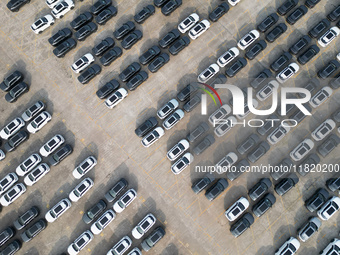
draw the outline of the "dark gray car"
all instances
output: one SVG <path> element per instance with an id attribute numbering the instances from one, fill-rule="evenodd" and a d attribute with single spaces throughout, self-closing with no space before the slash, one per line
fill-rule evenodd
<path id="1" fill-rule="evenodd" d="M 192 143 L 195 141 L 204 133 L 209 129 L 209 125 L 205 122 L 203 122 L 200 124 L 192 131 L 187 135 L 187 140 Z"/>
<path id="2" fill-rule="evenodd" d="M 299 1 L 297 0 L 288 0 L 286 1 L 278 7 L 277 12 L 279 15 L 283 16 L 285 15 L 290 11 L 297 5 Z"/>
<path id="3" fill-rule="evenodd" d="M 297 55 L 298 54 L 311 42 L 311 38 L 307 35 L 306 35 L 302 37 L 289 48 L 290 53 Z"/>
<path id="4" fill-rule="evenodd" d="M 0 255 L 10 255 L 15 254 L 19 249 L 20 251 L 21 246 L 22 246 L 19 240 L 14 240 L 14 241 L 10 243 L 7 247 L 0 252 Z"/>
<path id="5" fill-rule="evenodd" d="M 153 230 L 151 234 L 146 238 L 142 241 L 141 245 L 144 251 L 148 251 L 158 243 L 164 236 L 166 234 L 164 229 L 162 227 L 158 227 L 154 230 Z"/>
<path id="6" fill-rule="evenodd" d="M 284 66 L 292 59 L 292 55 L 288 52 L 284 52 L 281 56 L 276 59 L 270 66 L 270 67 L 273 71 L 277 72 L 282 69 L 283 69 Z"/>
<path id="7" fill-rule="evenodd" d="M 261 40 L 259 41 L 250 47 L 250 48 L 245 55 L 248 58 L 246 59 L 252 60 L 258 55 L 267 47 L 267 43 L 263 40 Z"/>
<path id="8" fill-rule="evenodd" d="M 63 146 L 58 150 L 58 151 L 53 154 L 48 158 L 48 162 L 52 165 L 54 166 L 58 164 L 63 160 L 69 155 L 73 152 L 71 145 L 67 144 Z"/>
<path id="9" fill-rule="evenodd" d="M 312 78 L 314 79 L 309 80 L 307 84 L 303 87 L 306 89 L 312 94 L 313 94 L 313 91 L 317 91 L 316 90 L 319 86 L 320 85 L 320 81 L 316 78 Z M 305 94 L 303 93 L 299 93 L 299 96 L 302 98 L 306 97 L 305 96 Z"/>
<path id="10" fill-rule="evenodd" d="M 313 212 L 317 210 L 326 202 L 329 197 L 329 192 L 326 190 L 322 188 L 319 188 L 312 196 L 305 201 L 305 205 L 307 209 L 311 212 Z"/>
<path id="11" fill-rule="evenodd" d="M 140 71 L 129 80 L 126 84 L 126 85 L 130 91 L 134 90 L 139 86 L 145 81 L 148 79 L 148 73 L 144 71 Z"/>
<path id="12" fill-rule="evenodd" d="M 214 22 L 218 21 L 222 16 L 228 12 L 230 8 L 228 4 L 225 2 L 224 2 L 219 5 L 213 10 L 211 12 L 209 15 L 209 19 Z"/>
<path id="13" fill-rule="evenodd" d="M 134 16 L 134 20 L 138 23 L 140 24 L 142 23 L 149 17 L 155 13 L 155 7 L 152 5 L 147 5 Z"/>
<path id="14" fill-rule="evenodd" d="M 89 12 L 86 12 L 82 13 L 73 20 L 70 24 L 73 29 L 76 30 L 80 29 L 83 25 L 87 23 L 93 19 L 93 15 Z"/>
<path id="15" fill-rule="evenodd" d="M 233 236 L 236 237 L 240 236 L 243 233 L 254 223 L 254 217 L 249 213 L 245 213 L 238 221 L 231 226 L 230 231 Z"/>
<path id="16" fill-rule="evenodd" d="M 267 192 L 272 185 L 272 183 L 269 178 L 263 178 L 251 188 L 248 193 L 249 197 L 254 201 L 255 201 L 260 197 Z"/>
<path id="17" fill-rule="evenodd" d="M 95 15 L 96 15 L 100 12 L 105 8 L 111 5 L 112 3 L 112 1 L 110 0 L 99 0 L 95 2 L 90 8 L 91 13 Z"/>
<path id="18" fill-rule="evenodd" d="M 102 71 L 101 67 L 97 64 L 95 64 L 89 67 L 82 73 L 77 78 L 79 82 L 83 84 L 86 84 Z"/>
<path id="19" fill-rule="evenodd" d="M 290 172 L 291 169 L 293 165 L 293 162 L 288 158 L 284 158 L 277 166 L 279 167 L 278 171 L 273 171 L 270 173 L 272 178 L 275 180 L 277 180 L 285 174 L 285 173 Z"/>
<path id="20" fill-rule="evenodd" d="M 253 206 L 252 211 L 257 217 L 260 217 L 266 212 L 275 204 L 276 200 L 276 198 L 270 193 L 269 193 L 265 195 L 258 203 Z"/>
<path id="21" fill-rule="evenodd" d="M 294 187 L 299 181 L 299 179 L 296 174 L 295 175 L 294 173 L 289 176 L 290 177 L 284 178 L 277 184 L 276 184 L 274 189 L 277 194 L 281 196 L 285 195 L 288 191 Z"/>
<path id="22" fill-rule="evenodd" d="M 210 201 L 214 200 L 217 196 L 221 194 L 229 185 L 227 180 L 223 178 L 221 178 L 208 189 L 205 194 L 206 198 Z"/>
<path id="23" fill-rule="evenodd" d="M 128 21 L 122 25 L 117 29 L 113 32 L 114 36 L 117 40 L 121 39 L 126 35 L 135 29 L 135 25 L 132 21 Z"/>
<path id="24" fill-rule="evenodd" d="M 141 70 L 141 66 L 138 62 L 134 62 L 131 64 L 126 68 L 119 74 L 119 77 L 121 81 L 125 82 L 131 78 L 134 75 Z"/>
<path id="25" fill-rule="evenodd" d="M 266 142 L 261 142 L 252 152 L 248 154 L 248 158 L 250 162 L 254 163 L 260 159 L 265 153 L 269 151 L 270 147 L 268 143 Z"/>
<path id="26" fill-rule="evenodd" d="M 265 38 L 268 42 L 272 43 L 278 39 L 281 35 L 287 31 L 287 25 L 285 23 L 281 23 L 276 26 L 267 34 Z"/>
<path id="27" fill-rule="evenodd" d="M 4 146 L 5 150 L 9 152 L 13 151 L 14 150 L 22 143 L 27 140 L 29 136 L 27 132 L 25 131 L 20 131 L 11 137 L 9 139 L 5 145 Z"/>
<path id="28" fill-rule="evenodd" d="M 48 41 L 52 46 L 56 46 L 63 41 L 68 38 L 72 36 L 72 32 L 69 28 L 65 28 L 60 30 L 48 39 Z"/>
<path id="29" fill-rule="evenodd" d="M 197 194 L 198 194 L 204 189 L 210 185 L 215 179 L 215 177 L 211 174 L 207 174 L 202 178 L 193 183 L 192 187 L 191 187 L 193 191 Z"/>
<path id="30" fill-rule="evenodd" d="M 237 151 L 242 155 L 246 153 L 257 144 L 260 140 L 259 136 L 255 134 L 252 134 L 247 138 L 237 147 Z"/>
<path id="31" fill-rule="evenodd" d="M 117 89 L 118 89 L 120 85 L 118 81 L 114 79 L 112 79 L 112 80 L 108 82 L 97 91 L 96 94 L 99 97 L 97 98 L 103 99 L 105 98 Z"/>
<path id="32" fill-rule="evenodd" d="M 294 119 L 297 123 L 301 123 L 306 117 L 306 116 L 299 108 L 299 110 L 294 113 L 294 114 L 290 116 L 290 119 Z M 304 106 L 310 113 L 311 111 L 312 110 L 310 106 L 305 104 Z"/>
<path id="33" fill-rule="evenodd" d="M 328 78 L 339 69 L 340 65 L 340 63 L 336 60 L 330 60 L 332 61 L 328 62 L 329 63 L 317 72 L 318 77 L 322 79 L 326 79 Z"/>
<path id="34" fill-rule="evenodd" d="M 268 78 L 272 77 L 272 72 L 268 69 L 266 69 L 264 70 L 256 76 L 256 78 L 249 84 L 255 89 L 266 83 Z"/>
<path id="35" fill-rule="evenodd" d="M 340 179 L 339 177 L 337 178 L 331 178 L 326 181 L 326 185 L 330 190 L 334 192 L 338 192 L 339 194 L 340 186 Z"/>
<path id="36" fill-rule="evenodd" d="M 124 38 L 121 43 L 121 46 L 125 49 L 129 49 L 140 40 L 143 36 L 142 32 L 139 30 L 135 30 L 125 37 Z"/>
<path id="37" fill-rule="evenodd" d="M 303 176 L 307 175 L 310 171 L 315 169 L 317 165 L 320 161 L 320 157 L 313 153 L 312 152 L 298 167 L 298 173 L 302 176 Z"/>
<path id="38" fill-rule="evenodd" d="M 15 231 L 12 227 L 8 227 L 1 232 L 0 233 L 0 247 L 4 245 L 7 241 L 15 235 Z"/>
<path id="39" fill-rule="evenodd" d="M 162 54 L 155 58 L 148 66 L 149 71 L 153 73 L 157 72 L 157 71 L 167 63 L 168 63 L 170 59 L 169 54 L 165 53 L 162 53 Z"/>
<path id="40" fill-rule="evenodd" d="M 231 78 L 233 77 L 247 65 L 247 61 L 246 59 L 241 57 L 242 58 L 237 59 L 226 71 L 226 75 Z"/>
<path id="41" fill-rule="evenodd" d="M 340 142 L 340 138 L 337 136 L 333 134 L 332 133 L 317 149 L 317 151 L 324 157 L 326 157 L 332 151 L 337 147 Z"/>
<path id="42" fill-rule="evenodd" d="M 177 98 L 182 102 L 186 100 L 191 96 L 198 90 L 199 86 L 200 85 L 196 82 L 193 82 L 189 84 L 184 88 L 177 94 Z"/>
<path id="43" fill-rule="evenodd" d="M 315 38 L 317 38 L 321 36 L 326 30 L 330 25 L 330 22 L 326 19 L 322 19 L 324 20 L 319 21 L 308 33 L 310 37 Z"/>
<path id="44" fill-rule="evenodd" d="M 173 42 L 180 37 L 180 33 L 178 29 L 174 29 L 172 30 L 166 34 L 163 38 L 159 40 L 159 46 L 163 48 L 165 48 L 167 47 Z"/>
<path id="45" fill-rule="evenodd" d="M 122 178 L 105 194 L 105 199 L 109 202 L 115 201 L 113 200 L 116 199 L 118 195 L 122 193 L 127 187 L 128 186 L 128 182 L 123 178 Z"/>
<path id="46" fill-rule="evenodd" d="M 98 44 L 92 49 L 92 53 L 93 52 L 95 56 L 99 56 L 101 55 L 111 47 L 115 45 L 113 38 L 109 37 L 107 37 Z"/>
<path id="47" fill-rule="evenodd" d="M 68 38 L 68 39 L 60 43 L 53 51 L 53 52 L 56 57 L 61 58 L 63 57 L 70 51 L 74 48 L 76 47 L 77 43 L 73 38 Z"/>
<path id="48" fill-rule="evenodd" d="M 153 46 L 143 53 L 139 58 L 139 62 L 143 65 L 145 65 L 151 62 L 151 60 L 152 60 L 161 53 L 161 51 L 159 47 L 155 45 L 156 46 Z"/>
<path id="49" fill-rule="evenodd" d="M 259 31 L 264 33 L 276 23 L 278 23 L 277 22 L 279 18 L 277 14 L 276 13 L 272 13 L 272 14 L 266 17 L 257 27 L 257 28 Z"/>
<path id="50" fill-rule="evenodd" d="M 35 206 L 34 206 L 27 211 L 21 215 L 19 217 L 17 220 L 15 220 L 13 224 L 14 226 L 17 230 L 20 230 L 26 226 L 34 219 L 38 216 L 39 213 L 39 209 Z"/>
<path id="51" fill-rule="evenodd" d="M 340 74 L 337 74 L 332 80 L 330 83 L 330 86 L 334 89 L 338 89 L 340 86 Z"/>
<path id="52" fill-rule="evenodd" d="M 0 85 L 0 88 L 5 92 L 12 88 L 12 87 L 22 81 L 24 77 L 22 73 L 18 71 L 14 71 L 14 72 L 10 74 L 10 75 L 6 77 Z"/>
<path id="53" fill-rule="evenodd" d="M 16 102 L 18 98 L 24 94 L 24 93 L 29 91 L 29 87 L 25 82 L 21 82 L 19 83 L 9 90 L 9 91 L 5 96 L 5 100 L 10 103 Z"/>
<path id="54" fill-rule="evenodd" d="M 170 15 L 173 12 L 182 4 L 182 0 L 170 0 L 161 8 L 161 12 L 166 16 Z"/>
<path id="55" fill-rule="evenodd" d="M 79 41 L 83 41 L 89 36 L 93 33 L 96 32 L 98 27 L 97 26 L 94 22 L 90 22 L 83 26 L 74 34 L 77 40 Z"/>
<path id="56" fill-rule="evenodd" d="M 184 36 L 180 38 L 173 42 L 169 48 L 169 52 L 173 55 L 176 55 L 186 47 L 190 44 L 190 39 L 186 36 Z"/>
<path id="57" fill-rule="evenodd" d="M 24 232 L 21 234 L 21 238 L 24 242 L 28 242 L 34 238 L 36 236 L 42 231 L 46 228 L 47 225 L 45 220 L 44 219 L 40 219 L 40 220 L 36 222 Z"/>
<path id="58" fill-rule="evenodd" d="M 201 101 L 201 93 L 197 93 L 197 94 L 190 98 L 189 101 L 188 101 L 183 105 L 183 109 L 187 112 L 191 112 Z"/>
<path id="59" fill-rule="evenodd" d="M 107 205 L 106 204 L 103 200 L 99 200 L 98 203 L 97 203 L 88 210 L 83 214 L 82 220 L 87 224 L 91 223 L 100 213 L 104 211 Z"/>
<path id="60" fill-rule="evenodd" d="M 135 131 L 135 133 L 138 137 L 142 137 L 144 136 L 157 126 L 158 122 L 156 118 L 155 117 L 151 117 L 145 121 L 139 126 L 137 128 Z"/>
<path id="61" fill-rule="evenodd" d="M 211 135 L 207 135 L 193 150 L 193 151 L 196 155 L 200 155 L 202 153 L 215 142 L 215 138 Z"/>
<path id="62" fill-rule="evenodd" d="M 100 61 L 103 66 L 107 66 L 109 65 L 123 54 L 122 49 L 118 47 L 114 47 L 106 52 L 100 59 Z"/>
<path id="63" fill-rule="evenodd" d="M 100 25 L 105 25 L 108 20 L 117 15 L 117 8 L 116 8 L 113 6 L 109 6 L 100 12 L 95 18 L 96 22 Z"/>

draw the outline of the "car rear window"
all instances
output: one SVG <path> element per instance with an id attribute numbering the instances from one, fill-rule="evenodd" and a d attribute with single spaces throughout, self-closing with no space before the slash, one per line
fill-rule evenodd
<path id="1" fill-rule="evenodd" d="M 318 100 L 321 101 L 326 97 L 325 94 L 321 93 L 318 97 Z"/>
<path id="2" fill-rule="evenodd" d="M 13 197 L 16 193 L 15 189 L 13 189 L 8 193 L 9 197 Z"/>
<path id="3" fill-rule="evenodd" d="M 146 221 L 140 226 L 144 229 L 145 229 L 150 225 L 148 221 Z"/>
<path id="4" fill-rule="evenodd" d="M 177 168 L 181 169 L 184 165 L 185 165 L 183 161 L 181 161 L 177 164 Z"/>
<path id="5" fill-rule="evenodd" d="M 54 211 L 56 211 L 54 212 L 58 214 L 61 210 L 62 212 L 63 207 L 60 205 L 58 205 L 55 209 Z"/>
<path id="6" fill-rule="evenodd" d="M 233 211 L 232 209 L 232 213 L 235 217 L 236 216 L 240 213 L 240 210 L 237 206 Z"/>
<path id="7" fill-rule="evenodd" d="M 116 251 L 117 249 L 117 253 L 118 251 L 119 253 L 123 251 L 125 247 L 123 244 L 121 244 L 117 247 Z"/>
<path id="8" fill-rule="evenodd" d="M 108 218 L 107 217 L 104 217 L 100 220 L 100 224 L 103 225 L 108 221 Z"/>
<path id="9" fill-rule="evenodd" d="M 84 169 L 85 169 L 91 165 L 87 162 L 84 163 L 84 165 L 83 163 L 81 167 Z"/>
<path id="10" fill-rule="evenodd" d="M 31 217 L 31 213 L 30 212 L 26 212 L 21 218 L 23 222 L 25 222 Z"/>
<path id="11" fill-rule="evenodd" d="M 129 196 L 125 196 L 122 201 L 125 203 L 129 202 L 130 198 Z"/>
<path id="12" fill-rule="evenodd" d="M 152 242 L 156 242 L 159 238 L 160 237 L 158 233 L 157 233 L 151 237 L 151 240 Z"/>
<path id="13" fill-rule="evenodd" d="M 4 186 L 8 184 L 8 182 L 7 178 L 5 179 L 0 182 L 0 186 L 4 187 Z"/>
<path id="14" fill-rule="evenodd" d="M 202 179 L 201 181 L 197 183 L 197 187 L 200 189 L 204 188 L 206 184 L 205 183 Z"/>
<path id="15" fill-rule="evenodd" d="M 14 122 L 12 122 L 8 125 L 8 129 L 10 129 L 10 130 L 14 128 L 16 125 Z"/>
<path id="16" fill-rule="evenodd" d="M 302 148 L 298 150 L 298 152 L 301 156 L 302 155 L 307 151 L 305 147 L 302 147 Z"/>
<path id="17" fill-rule="evenodd" d="M 258 196 L 259 196 L 265 191 L 262 187 L 261 185 L 253 192 Z"/>
<path id="18" fill-rule="evenodd" d="M 189 18 L 188 18 L 184 20 L 183 23 L 186 27 L 190 22 L 191 22 Z"/>
<path id="19" fill-rule="evenodd" d="M 76 244 L 79 248 L 80 247 L 85 243 L 85 240 L 82 238 L 79 240 L 78 241 Z"/>
<path id="20" fill-rule="evenodd" d="M 282 185 L 282 189 L 285 190 L 289 190 L 287 189 L 291 188 L 291 185 L 288 181 L 286 182 Z"/>

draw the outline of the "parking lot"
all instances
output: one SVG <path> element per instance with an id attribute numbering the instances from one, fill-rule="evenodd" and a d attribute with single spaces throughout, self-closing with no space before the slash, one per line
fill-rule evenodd
<path id="1" fill-rule="evenodd" d="M 156 73 L 150 73 L 147 81 L 134 91 L 130 92 L 127 98 L 111 111 L 94 93 L 104 84 L 114 78 L 143 53 L 191 13 L 195 12 L 204 18 L 222 1 L 216 0 L 187 0 L 170 16 L 164 16 L 158 7 L 154 15 L 136 27 L 143 32 L 143 38 L 129 50 L 124 50 L 123 55 L 109 66 L 102 68 L 102 73 L 86 85 L 80 84 L 70 67 L 73 62 L 88 52 L 103 39 L 109 36 L 122 24 L 133 19 L 135 12 L 153 1 L 112 1 L 119 13 L 96 32 L 61 59 L 55 57 L 47 40 L 54 33 L 67 26 L 72 19 L 89 8 L 94 1 L 75 2 L 76 8 L 39 36 L 32 33 L 30 26 L 36 19 L 48 13 L 49 9 L 43 1 L 33 1 L 16 13 L 8 12 L 4 1 L 0 5 L 0 77 L 4 77 L 16 70 L 22 71 L 31 90 L 11 105 L 5 101 L 5 93 L 1 92 L 0 107 L 1 116 L 0 123 L 1 128 L 38 100 L 43 100 L 53 119 L 39 132 L 33 135 L 15 151 L 7 154 L 6 159 L 0 162 L 1 171 L 0 178 L 11 172 L 32 153 L 37 152 L 44 143 L 56 134 L 62 134 L 75 151 L 59 165 L 51 167 L 51 171 L 10 206 L 2 208 L 0 215 L 0 231 L 10 225 L 22 213 L 34 205 L 39 207 L 41 217 L 79 183 L 72 175 L 73 169 L 88 156 L 94 155 L 99 163 L 87 174 L 95 183 L 94 187 L 59 219 L 49 225 L 39 236 L 23 246 L 17 254 L 42 255 L 57 255 L 66 252 L 68 246 L 82 233 L 90 227 L 82 221 L 82 214 L 98 201 L 121 178 L 125 178 L 138 194 L 138 198 L 79 254 L 104 254 L 125 235 L 131 235 L 131 230 L 147 213 L 152 212 L 157 218 L 156 226 L 164 226 L 167 235 L 148 253 L 165 255 L 188 254 L 226 254 L 253 255 L 272 254 L 291 236 L 296 236 L 296 231 L 312 214 L 304 207 L 304 201 L 320 187 L 325 187 L 325 181 L 338 173 L 311 173 L 304 177 L 300 176 L 300 182 L 283 197 L 278 196 L 271 187 L 270 192 L 275 194 L 277 201 L 273 208 L 260 218 L 256 218 L 252 227 L 239 237 L 234 239 L 229 230 L 231 224 L 224 215 L 225 210 L 241 196 L 247 197 L 248 190 L 265 175 L 246 172 L 233 182 L 229 181 L 229 188 L 213 201 L 209 202 L 201 191 L 197 196 L 191 189 L 192 182 L 206 174 L 195 172 L 195 166 L 214 165 L 229 152 L 236 151 L 236 147 L 248 136 L 257 131 L 250 127 L 236 127 L 221 138 L 215 136 L 216 142 L 206 151 L 195 158 L 191 166 L 178 175 L 171 173 L 171 163 L 166 156 L 167 151 L 183 138 L 201 122 L 207 120 L 208 116 L 202 116 L 200 106 L 190 113 L 150 148 L 144 148 L 133 131 L 145 120 L 155 115 L 159 108 L 177 95 L 178 91 L 196 79 L 199 74 L 229 48 L 236 46 L 237 41 L 275 10 L 283 1 L 256 0 L 242 0 L 217 22 L 212 24 L 209 30 L 176 56 L 171 56 L 169 62 Z M 293 26 L 289 25 L 287 31 L 253 60 L 234 78 L 228 78 L 228 83 L 247 88 L 250 81 L 302 36 L 339 4 L 336 0 L 323 0 Z M 339 108 L 340 93 L 336 89 L 331 98 L 312 112 L 312 116 L 308 117 L 255 164 L 276 165 L 305 138 L 310 138 L 311 132 Z M 320 53 L 305 66 L 300 66 L 300 71 L 293 79 L 282 85 L 288 87 L 302 87 L 324 66 L 340 52 L 340 42 L 338 38 L 329 46 L 321 49 Z M 306 243 L 302 243 L 298 254 L 317 254 L 339 233 L 340 214 L 336 214 L 332 219 L 323 223 L 320 231 Z M 338 147 L 325 158 L 321 157 L 321 164 L 339 164 L 340 147 Z M 208 99 L 208 115 L 218 108 Z M 222 102 L 229 102 L 230 94 L 221 91 Z M 260 103 L 262 109 L 272 103 L 268 100 Z M 142 240 L 133 240 L 132 248 L 140 244 Z M 211 125 L 208 133 L 214 134 Z M 117 47 L 121 43 L 115 39 Z M 322 85 L 328 85 L 328 79 Z"/>

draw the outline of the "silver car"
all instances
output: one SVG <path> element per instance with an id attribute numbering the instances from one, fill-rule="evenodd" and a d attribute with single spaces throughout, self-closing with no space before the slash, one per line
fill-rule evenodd
<path id="1" fill-rule="evenodd" d="M 317 108 L 319 106 L 323 103 L 332 95 L 333 91 L 329 86 L 325 86 L 320 90 L 311 98 L 309 102 L 310 104 L 313 108 Z"/>
<path id="2" fill-rule="evenodd" d="M 39 154 L 38 153 L 34 153 L 19 165 L 16 169 L 16 171 L 17 175 L 22 176 L 23 176 L 30 171 L 39 164 L 42 160 Z"/>
<path id="3" fill-rule="evenodd" d="M 121 255 L 125 253 L 130 247 L 132 245 L 132 241 L 128 236 L 124 236 L 114 247 L 107 252 L 107 255 Z"/>
<path id="4" fill-rule="evenodd" d="M 179 105 L 178 101 L 175 99 L 171 99 L 170 101 L 163 106 L 158 110 L 157 115 L 160 119 L 163 119 L 167 117 L 170 113 L 176 109 Z"/>
<path id="5" fill-rule="evenodd" d="M 269 134 L 267 138 L 268 142 L 269 142 L 273 145 L 277 143 L 284 138 L 289 131 L 290 131 L 290 127 L 286 126 L 279 125 L 271 134 Z"/>
<path id="6" fill-rule="evenodd" d="M 231 111 L 231 107 L 227 104 L 226 104 L 224 105 L 223 105 L 213 113 L 211 114 L 209 118 L 209 121 L 215 128 L 216 124 L 219 124 L 218 121 L 225 118 Z"/>
<path id="7" fill-rule="evenodd" d="M 298 146 L 293 149 L 290 154 L 291 158 L 295 161 L 299 161 L 305 157 L 313 148 L 314 146 L 314 142 L 310 139 L 305 139 L 305 140 L 301 142 Z"/>
<path id="8" fill-rule="evenodd" d="M 182 139 L 173 147 L 168 151 L 167 156 L 169 160 L 173 161 L 177 159 L 183 152 L 187 150 L 190 146 L 189 142 L 185 139 Z"/>
<path id="9" fill-rule="evenodd" d="M 184 114 L 183 110 L 179 109 L 178 109 L 168 117 L 162 124 L 165 129 L 168 130 L 175 126 L 184 116 Z"/>
<path id="10" fill-rule="evenodd" d="M 194 158 L 192 154 L 188 152 L 189 153 L 184 154 L 184 156 L 182 157 L 171 166 L 171 171 L 176 175 L 182 172 L 186 167 L 190 165 Z"/>
<path id="11" fill-rule="evenodd" d="M 315 234 L 320 228 L 322 224 L 320 220 L 316 217 L 312 217 L 300 228 L 298 230 L 298 235 L 299 239 L 303 242 L 305 242 Z"/>
<path id="12" fill-rule="evenodd" d="M 39 101 L 37 102 L 26 110 L 25 111 L 21 116 L 23 120 L 27 122 L 29 121 L 39 113 L 43 110 L 45 109 L 45 104 L 41 101 Z"/>
<path id="13" fill-rule="evenodd" d="M 12 185 L 18 181 L 18 176 L 14 173 L 10 173 L 5 176 L 5 177 L 0 180 L 0 195 L 7 191 Z"/>
<path id="14" fill-rule="evenodd" d="M 327 119 L 312 132 L 312 137 L 317 141 L 319 141 L 323 139 L 336 127 L 336 123 L 331 119 Z"/>

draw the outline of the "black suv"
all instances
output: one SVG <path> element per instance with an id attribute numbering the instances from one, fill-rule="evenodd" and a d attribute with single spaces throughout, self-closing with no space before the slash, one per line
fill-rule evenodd
<path id="1" fill-rule="evenodd" d="M 173 42 L 180 37 L 180 33 L 178 29 L 174 29 L 172 30 L 166 34 L 163 38 L 159 40 L 159 46 L 163 48 L 165 48 L 167 47 Z"/>
<path id="2" fill-rule="evenodd" d="M 276 201 L 276 198 L 270 193 L 269 193 L 265 195 L 258 203 L 253 206 L 252 210 L 254 214 L 258 217 L 260 217 L 274 205 Z"/>
<path id="3" fill-rule="evenodd" d="M 215 180 L 215 178 L 212 174 L 208 174 L 194 183 L 193 182 L 192 189 L 197 195 L 199 193 Z"/>
<path id="4" fill-rule="evenodd" d="M 144 136 L 155 127 L 156 127 L 158 123 L 156 118 L 155 117 L 151 117 L 145 121 L 140 125 L 139 125 L 135 131 L 135 133 L 138 137 L 142 137 Z"/>
<path id="5" fill-rule="evenodd" d="M 12 87 L 22 81 L 23 79 L 24 78 L 22 73 L 18 71 L 14 71 L 13 73 L 6 77 L 0 85 L 0 88 L 5 92 L 12 88 Z"/>
<path id="6" fill-rule="evenodd" d="M 56 46 L 57 45 L 66 39 L 72 36 L 72 32 L 69 28 L 65 28 L 60 30 L 51 37 L 48 40 L 48 41 L 52 46 Z"/>
<path id="7" fill-rule="evenodd" d="M 112 1 L 110 0 L 99 0 L 93 4 L 90 8 L 91 13 L 95 15 L 99 14 L 99 12 L 100 12 L 104 9 L 112 4 Z"/>
<path id="8" fill-rule="evenodd" d="M 277 10 L 277 13 L 282 16 L 286 15 L 289 11 L 290 11 L 298 4 L 298 0 L 288 0 L 282 4 Z"/>
<path id="9" fill-rule="evenodd" d="M 330 25 L 330 23 L 327 19 L 323 19 L 318 23 L 308 32 L 309 36 L 313 38 L 317 38 L 321 36 L 326 30 Z"/>
<path id="10" fill-rule="evenodd" d="M 118 197 L 119 193 L 120 194 L 127 188 L 128 184 L 128 182 L 123 178 L 122 178 L 105 194 L 105 199 L 109 202 L 111 202 Z"/>
<path id="11" fill-rule="evenodd" d="M 70 24 L 73 29 L 76 30 L 80 29 L 82 26 L 89 22 L 93 19 L 93 15 L 89 12 L 86 12 L 82 13 L 73 20 Z"/>
<path id="12" fill-rule="evenodd" d="M 297 55 L 300 52 L 311 42 L 311 38 L 309 36 L 305 35 L 306 36 L 301 37 L 298 41 L 289 48 L 290 53 Z"/>
<path id="13" fill-rule="evenodd" d="M 266 36 L 266 40 L 271 43 L 275 41 L 278 38 L 284 33 L 287 31 L 287 25 L 283 23 L 280 23 L 269 32 Z"/>
<path id="14" fill-rule="evenodd" d="M 103 66 L 107 66 L 111 64 L 114 61 L 121 56 L 123 52 L 121 48 L 117 47 L 114 47 L 106 52 L 100 59 L 100 61 Z"/>
<path id="15" fill-rule="evenodd" d="M 278 184 L 276 184 L 274 189 L 277 194 L 281 196 L 282 196 L 288 192 L 291 189 L 298 183 L 299 179 L 295 174 L 293 174 L 287 178 L 283 178 Z"/>
<path id="16" fill-rule="evenodd" d="M 138 62 L 134 62 L 131 64 L 126 68 L 119 74 L 119 77 L 121 81 L 125 82 L 129 79 L 135 74 L 141 70 L 141 66 Z"/>
<path id="17" fill-rule="evenodd" d="M 255 201 L 265 193 L 267 192 L 272 185 L 272 183 L 269 178 L 263 178 L 249 190 L 248 194 L 250 198 L 254 201 Z"/>
<path id="18" fill-rule="evenodd" d="M 249 213 L 245 213 L 238 221 L 231 226 L 230 231 L 233 236 L 236 237 L 240 236 L 243 233 L 254 223 L 254 217 Z"/>
<path id="19" fill-rule="evenodd" d="M 289 52 L 285 52 L 271 64 L 270 67 L 273 71 L 277 72 L 282 69 L 292 58 L 292 56 Z"/>
<path id="20" fill-rule="evenodd" d="M 290 23 L 288 24 L 293 25 L 305 15 L 308 11 L 307 7 L 303 5 L 301 5 L 301 6 L 295 9 L 286 19 L 287 23 Z"/>
<path id="21" fill-rule="evenodd" d="M 117 40 L 121 39 L 126 35 L 135 29 L 135 24 L 131 21 L 129 21 L 125 23 L 113 32 L 114 36 Z"/>
<path id="22" fill-rule="evenodd" d="M 89 22 L 89 23 L 81 27 L 75 34 L 76 39 L 79 41 L 83 41 L 89 36 L 96 31 L 97 31 L 97 25 L 93 22 Z"/>
<path id="23" fill-rule="evenodd" d="M 265 32 L 270 28 L 276 23 L 277 23 L 277 22 L 279 18 L 277 14 L 275 13 L 274 13 L 270 15 L 263 20 L 257 27 L 258 30 L 264 33 Z"/>
<path id="24" fill-rule="evenodd" d="M 313 212 L 317 210 L 326 202 L 329 197 L 329 192 L 326 190 L 322 188 L 319 188 L 312 196 L 305 201 L 305 205 L 307 209 L 311 212 Z"/>
<path id="25" fill-rule="evenodd" d="M 103 40 L 97 45 L 92 49 L 92 53 L 93 52 L 95 56 L 99 56 L 101 55 L 111 47 L 115 45 L 113 38 L 109 37 L 108 37 Z"/>
<path id="26" fill-rule="evenodd" d="M 105 98 L 117 89 L 118 89 L 120 85 L 118 81 L 114 79 L 113 79 L 108 82 L 96 92 L 96 96 L 97 94 L 98 98 L 103 99 Z"/>
<path id="27" fill-rule="evenodd" d="M 245 55 L 249 60 L 252 60 L 259 54 L 267 47 L 267 43 L 263 40 L 260 41 L 253 45 L 251 47 L 247 52 Z"/>
<path id="28" fill-rule="evenodd" d="M 305 65 L 307 63 L 321 51 L 317 45 L 313 45 L 310 47 L 303 53 L 297 58 L 297 60 L 301 65 Z"/>
<path id="29" fill-rule="evenodd" d="M 142 65 L 146 65 L 147 64 L 153 59 L 161 53 L 161 51 L 159 47 L 155 45 L 156 46 L 153 46 L 146 51 L 139 57 L 139 61 Z"/>
<path id="30" fill-rule="evenodd" d="M 134 16 L 134 20 L 138 23 L 140 24 L 142 23 L 149 17 L 155 13 L 155 7 L 152 5 L 148 5 L 146 6 Z"/>
<path id="31" fill-rule="evenodd" d="M 101 72 L 101 67 L 99 65 L 95 64 L 86 69 L 83 73 L 78 76 L 78 81 L 83 84 L 85 84 L 87 83 L 97 75 Z"/>
<path id="32" fill-rule="evenodd" d="M 229 185 L 227 180 L 223 178 L 220 179 L 206 191 L 205 195 L 208 200 L 211 201 L 213 200 L 225 190 L 228 186 Z"/>
<path id="33" fill-rule="evenodd" d="M 4 146 L 5 150 L 9 152 L 13 151 L 14 150 L 22 143 L 28 139 L 28 133 L 25 131 L 20 131 L 11 137 L 9 139 L 5 145 Z"/>
<path id="34" fill-rule="evenodd" d="M 30 2 L 30 0 L 11 0 L 7 3 L 7 7 L 10 11 L 15 12 L 19 11 L 21 7 Z"/>
<path id="35" fill-rule="evenodd" d="M 50 156 L 48 160 L 50 164 L 54 166 L 58 164 L 63 160 L 69 155 L 73 152 L 72 146 L 67 144 L 67 145 L 62 146 L 59 150 L 52 155 Z"/>
<path id="36" fill-rule="evenodd" d="M 75 40 L 72 38 L 70 38 L 68 39 L 57 46 L 53 51 L 54 55 L 59 58 L 61 58 L 63 57 L 70 51 L 74 48 L 75 48 L 77 44 Z"/>

